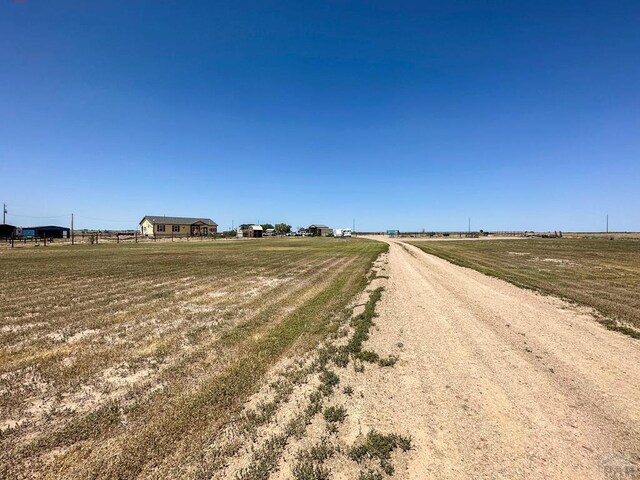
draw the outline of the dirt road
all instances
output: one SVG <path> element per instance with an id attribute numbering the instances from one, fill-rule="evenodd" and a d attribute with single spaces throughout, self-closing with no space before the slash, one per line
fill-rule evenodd
<path id="1" fill-rule="evenodd" d="M 394 478 L 590 478 L 640 478 L 640 342 L 602 328 L 589 314 L 554 298 L 542 296 L 429 255 L 403 242 L 390 241 L 385 292 L 378 308 L 380 318 L 368 344 L 379 353 L 398 353 L 401 361 L 392 369 L 371 370 L 360 387 L 364 390 L 363 401 L 352 413 L 360 426 L 412 435 L 416 448 L 402 460 Z"/>

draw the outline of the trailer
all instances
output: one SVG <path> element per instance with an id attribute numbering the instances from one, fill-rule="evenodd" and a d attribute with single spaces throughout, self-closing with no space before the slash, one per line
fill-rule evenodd
<path id="1" fill-rule="evenodd" d="M 347 237 L 351 237 L 352 235 L 352 230 L 348 228 L 343 228 L 345 229 L 334 229 L 334 237 L 344 238 Z"/>

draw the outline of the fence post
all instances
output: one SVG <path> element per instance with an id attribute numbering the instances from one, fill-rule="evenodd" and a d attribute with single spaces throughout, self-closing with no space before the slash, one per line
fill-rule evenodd
<path id="1" fill-rule="evenodd" d="M 135 243 L 139 243 L 138 242 L 137 230 L 135 233 Z"/>

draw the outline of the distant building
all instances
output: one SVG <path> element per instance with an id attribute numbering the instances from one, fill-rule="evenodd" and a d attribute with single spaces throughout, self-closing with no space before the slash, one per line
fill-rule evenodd
<path id="1" fill-rule="evenodd" d="M 9 238 L 13 236 L 17 235 L 17 227 L 12 225 L 6 224 L 0 224 L 0 238 Z"/>
<path id="2" fill-rule="evenodd" d="M 49 225 L 49 226 L 22 227 L 22 237 L 45 238 L 56 238 L 61 239 L 66 238 L 70 238 L 71 232 L 70 228 L 66 227 Z"/>
<path id="3" fill-rule="evenodd" d="M 333 233 L 333 230 L 327 226 L 318 224 L 314 224 L 309 226 L 307 230 L 308 230 L 309 234 L 313 236 L 326 236 Z"/>
<path id="4" fill-rule="evenodd" d="M 178 217 L 156 216 L 145 216 L 140 222 L 141 235 L 157 237 L 186 236 L 206 236 L 217 233 L 217 225 L 213 220 L 206 218 Z"/>
<path id="5" fill-rule="evenodd" d="M 244 237 L 251 238 L 259 238 L 263 237 L 263 230 L 262 226 L 258 225 L 246 225 L 244 229 L 242 229 L 242 233 Z"/>

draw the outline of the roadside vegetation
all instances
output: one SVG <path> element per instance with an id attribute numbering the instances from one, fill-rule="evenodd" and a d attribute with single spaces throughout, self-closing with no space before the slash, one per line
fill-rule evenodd
<path id="1" fill-rule="evenodd" d="M 215 472 L 213 479 L 234 478 L 241 480 L 269 479 L 322 480 L 337 477 L 345 478 L 382 479 L 393 473 L 395 468 L 393 461 L 404 462 L 400 458 L 401 453 L 413 449 L 411 439 L 394 433 L 384 434 L 369 428 L 363 429 L 359 419 L 364 395 L 362 386 L 367 380 L 367 372 L 375 375 L 374 368 L 392 367 L 399 358 L 393 356 L 393 362 L 383 365 L 379 362 L 366 372 L 358 355 L 374 324 L 376 304 L 380 301 L 383 289 L 378 280 L 371 280 L 366 292 L 361 298 L 364 302 L 352 307 L 361 310 L 327 337 L 318 348 L 304 357 L 298 357 L 294 365 L 281 371 L 268 389 L 261 391 L 249 401 L 250 406 L 238 419 L 237 427 L 228 427 L 222 436 L 227 442 L 218 443 L 217 450 L 232 452 Z M 373 270 L 385 267 L 382 256 L 375 262 Z M 351 383 L 344 383 L 345 379 L 360 386 L 357 393 Z M 400 452 L 393 459 L 391 454 L 396 448 Z M 355 419 L 350 416 L 350 410 L 356 412 Z M 284 384 L 292 387 L 283 389 Z"/>
<path id="2" fill-rule="evenodd" d="M 220 464 L 224 451 L 209 451 L 209 443 L 241 413 L 244 402 L 262 387 L 270 368 L 288 358 L 304 355 L 329 337 L 336 337 L 352 312 L 348 305 L 364 289 L 372 263 L 387 248 L 383 243 L 361 240 L 339 243 L 328 238 L 239 242 L 80 246 L 54 249 L 17 249 L 0 256 L 0 478 L 140 478 L 182 477 L 207 478 Z M 312 417 L 323 411 L 322 399 L 334 393 L 340 379 L 328 365 L 339 349 L 329 349 L 311 369 L 319 373 L 319 385 L 304 411 L 289 422 L 284 432 L 273 437 L 242 478 L 261 478 L 273 469 L 274 452 L 281 451 L 289 436 L 299 434 Z M 237 423 L 250 432 L 271 419 L 278 407 L 311 370 L 292 374 L 273 388 L 275 396 Z M 326 416 L 336 425 L 349 413 L 325 407 Z M 307 475 L 304 464 L 298 474 Z"/>
<path id="3" fill-rule="evenodd" d="M 616 239 L 599 237 L 595 238 L 468 241 L 415 241 L 410 243 L 426 252 L 440 257 L 458 265 L 475 269 L 485 274 L 506 280 L 518 286 L 561 297 L 579 304 L 594 308 L 601 315 L 600 322 L 608 328 L 640 339 L 640 239 Z"/>

